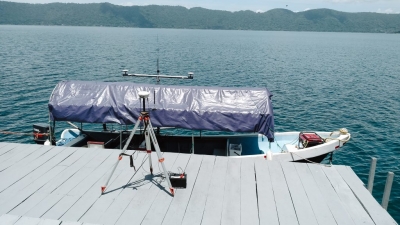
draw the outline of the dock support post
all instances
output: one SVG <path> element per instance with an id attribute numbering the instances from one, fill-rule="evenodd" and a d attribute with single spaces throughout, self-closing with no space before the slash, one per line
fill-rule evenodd
<path id="1" fill-rule="evenodd" d="M 373 157 L 372 156 L 371 161 L 369 175 L 368 179 L 368 183 L 367 187 L 368 191 L 372 194 L 373 187 L 374 181 L 375 172 L 376 168 L 377 158 Z"/>
<path id="2" fill-rule="evenodd" d="M 386 181 L 383 197 L 382 202 L 382 204 L 381 204 L 384 209 L 387 210 L 390 194 L 393 181 L 394 173 L 392 172 L 388 172 L 388 175 Z"/>

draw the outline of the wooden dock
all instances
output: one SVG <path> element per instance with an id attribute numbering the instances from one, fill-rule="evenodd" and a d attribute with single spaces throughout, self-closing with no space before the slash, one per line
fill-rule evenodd
<path id="1" fill-rule="evenodd" d="M 337 166 L 327 167 L 314 164 L 292 163 L 273 161 L 266 161 L 262 158 L 230 158 L 217 156 L 164 153 L 166 169 L 175 173 L 184 170 L 187 174 L 187 189 L 177 189 L 174 198 L 170 194 L 158 165 L 156 154 L 152 155 L 154 171 L 154 176 L 150 175 L 148 159 L 146 153 L 135 153 L 134 164 L 137 171 L 130 167 L 128 157 L 123 158 L 116 170 L 105 193 L 101 196 L 101 189 L 118 157 L 120 151 L 94 148 L 72 148 L 9 143 L 0 143 L 0 224 L 30 225 L 41 224 L 53 225 L 108 224 L 166 224 L 227 224 L 231 225 L 238 224 L 325 224 L 397 224 L 391 216 L 376 202 L 350 167 L 346 166 Z"/>

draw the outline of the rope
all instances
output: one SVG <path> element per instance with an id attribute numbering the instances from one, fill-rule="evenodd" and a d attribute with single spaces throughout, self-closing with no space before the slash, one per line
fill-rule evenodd
<path id="1" fill-rule="evenodd" d="M 314 162 L 303 157 L 293 152 L 289 152 L 292 154 L 292 158 L 293 158 L 293 154 L 294 154 L 304 160 L 313 164 L 321 165 L 326 167 L 330 167 L 333 165 L 331 164 L 325 164 Z"/>
<path id="2" fill-rule="evenodd" d="M 278 147 L 280 148 L 281 152 L 282 153 L 288 152 L 285 150 L 283 150 L 283 146 L 282 148 L 277 141 L 275 141 Z M 296 144 L 294 143 L 298 142 L 298 138 L 293 139 L 295 140 L 288 142 L 290 143 L 285 143 L 288 144 Z"/>
<path id="3" fill-rule="evenodd" d="M 336 133 L 340 133 L 340 135 L 346 135 L 348 134 L 348 130 L 346 128 L 342 128 L 340 129 L 338 130 L 340 131 L 335 131 L 331 132 L 330 136 L 332 136 L 332 134 Z M 346 140 L 342 140 L 337 138 L 331 138 L 329 137 L 323 140 L 326 142 L 329 140 L 338 140 L 340 144 L 340 142 L 341 142 L 345 143 L 349 141 L 351 138 L 349 134 L 348 137 Z"/>
<path id="4" fill-rule="evenodd" d="M 15 132 L 0 130 L 0 133 L 4 134 L 15 135 L 25 135 L 29 136 L 36 135 L 48 136 L 50 134 L 46 133 L 33 133 L 19 132 Z"/>

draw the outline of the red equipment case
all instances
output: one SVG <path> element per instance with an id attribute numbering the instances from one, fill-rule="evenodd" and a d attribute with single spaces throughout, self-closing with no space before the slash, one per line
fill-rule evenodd
<path id="1" fill-rule="evenodd" d="M 300 132 L 299 137 L 299 143 L 301 143 L 304 148 L 311 147 L 324 143 L 324 141 L 319 135 L 314 132 Z"/>

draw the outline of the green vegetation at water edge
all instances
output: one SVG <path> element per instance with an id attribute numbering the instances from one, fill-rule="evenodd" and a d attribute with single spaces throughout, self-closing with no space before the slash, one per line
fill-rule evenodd
<path id="1" fill-rule="evenodd" d="M 243 11 L 233 12 L 200 8 L 188 8 L 177 6 L 159 6 L 155 5 L 145 6 L 119 6 L 108 3 L 97 3 L 85 4 L 63 3 L 35 4 L 19 3 L 0 1 L 0 24 L 29 25 L 56 25 L 79 26 L 102 26 L 125 27 L 158 28 L 203 29 L 246 30 L 295 31 L 343 32 L 374 32 L 400 33 L 400 14 L 360 13 L 348 13 L 325 9 L 318 9 L 295 13 L 285 9 L 275 9 L 262 13 L 258 13 L 251 11 Z"/>

